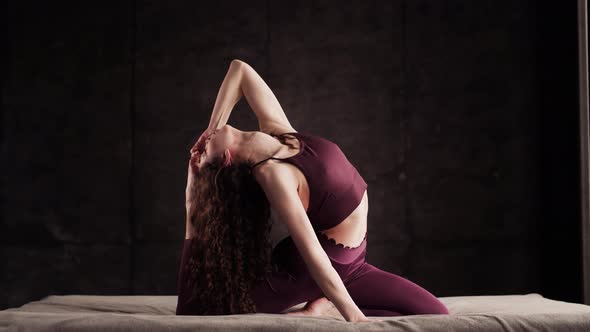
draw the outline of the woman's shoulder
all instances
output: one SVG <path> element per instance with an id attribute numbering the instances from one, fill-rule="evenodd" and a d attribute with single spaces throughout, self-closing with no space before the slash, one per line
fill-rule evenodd
<path id="1" fill-rule="evenodd" d="M 298 134 L 297 130 L 294 128 L 290 126 L 277 126 L 273 127 L 273 128 L 263 131 L 272 136 L 281 136 L 287 134 L 293 133 Z"/>
<path id="2" fill-rule="evenodd" d="M 296 183 L 296 177 L 292 169 L 288 163 L 283 163 L 279 161 L 271 159 L 261 165 L 253 170 L 252 173 L 257 182 L 261 185 L 263 189 L 267 192 L 272 189 L 270 188 L 278 183 L 276 182 L 289 183 Z"/>

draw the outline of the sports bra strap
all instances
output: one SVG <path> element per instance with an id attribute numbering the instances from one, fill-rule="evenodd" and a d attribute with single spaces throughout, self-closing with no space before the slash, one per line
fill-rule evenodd
<path id="1" fill-rule="evenodd" d="M 271 157 L 267 158 L 263 160 L 258 162 L 249 168 L 252 169 L 258 165 L 270 159 L 282 160 L 281 159 L 281 158 L 280 158 Z"/>

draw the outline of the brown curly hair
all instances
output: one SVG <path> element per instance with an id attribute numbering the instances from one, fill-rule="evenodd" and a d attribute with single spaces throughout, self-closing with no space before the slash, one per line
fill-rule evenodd
<path id="1" fill-rule="evenodd" d="M 189 259 L 187 260 L 188 286 L 192 293 L 188 301 L 193 302 L 195 310 L 194 315 L 205 315 L 251 313 L 256 313 L 255 305 L 250 295 L 250 291 L 256 280 L 262 280 L 267 272 L 278 270 L 271 263 L 271 246 L 269 234 L 271 228 L 269 203 L 263 190 L 252 174 L 249 163 L 234 163 L 224 167 L 222 160 L 216 160 L 203 166 L 194 176 L 194 181 L 188 189 L 192 195 L 191 209 L 187 212 L 193 231 Z"/>

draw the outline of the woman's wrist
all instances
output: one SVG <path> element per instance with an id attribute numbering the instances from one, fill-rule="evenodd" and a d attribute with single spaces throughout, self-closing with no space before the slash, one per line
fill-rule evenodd
<path id="1" fill-rule="evenodd" d="M 207 129 L 211 131 L 214 131 L 222 127 L 227 123 L 227 119 L 225 119 L 225 113 L 224 115 L 223 113 L 219 115 L 219 118 L 215 119 L 211 118 L 211 120 Z"/>
<path id="2" fill-rule="evenodd" d="M 350 318 L 346 320 L 349 322 L 359 322 L 366 321 L 369 319 L 359 310 L 359 312 Z"/>
<path id="3" fill-rule="evenodd" d="M 345 318 L 346 321 L 353 322 L 359 320 L 366 319 L 364 314 L 352 299 L 348 295 L 348 298 L 340 299 L 335 299 L 332 301 L 333 303 L 339 311 L 341 315 Z"/>
<path id="4" fill-rule="evenodd" d="M 215 120 L 215 121 L 212 119 L 209 124 L 207 128 L 208 131 L 215 131 L 217 129 L 219 124 L 219 120 Z"/>
<path id="5" fill-rule="evenodd" d="M 344 316 L 347 321 L 350 322 L 362 321 L 367 319 L 363 312 L 362 312 L 355 303 L 353 311 L 353 312 L 346 315 L 348 316 Z"/>

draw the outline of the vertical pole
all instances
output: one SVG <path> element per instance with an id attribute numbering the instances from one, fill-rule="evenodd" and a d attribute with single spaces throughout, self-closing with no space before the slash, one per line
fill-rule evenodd
<path id="1" fill-rule="evenodd" d="M 578 0 L 578 59 L 579 63 L 578 70 L 579 104 L 579 128 L 580 150 L 580 178 L 581 182 L 580 186 L 581 208 L 582 251 L 583 295 L 583 300 L 585 304 L 590 304 L 590 195 L 589 191 L 590 187 L 589 150 L 590 143 L 588 105 L 588 69 L 587 38 L 587 0 Z"/>

